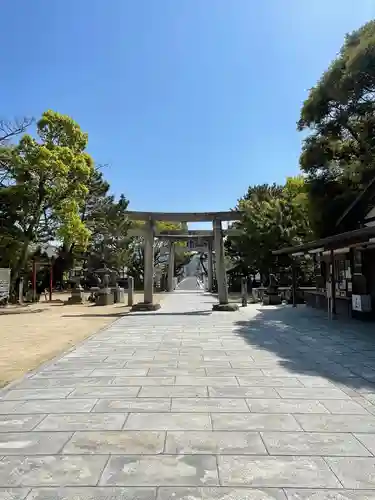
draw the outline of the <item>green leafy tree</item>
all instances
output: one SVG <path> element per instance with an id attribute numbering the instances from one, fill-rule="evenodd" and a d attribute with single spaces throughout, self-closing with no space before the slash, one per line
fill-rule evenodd
<path id="1" fill-rule="evenodd" d="M 10 168 L 14 146 L 12 142 L 17 136 L 24 132 L 33 122 L 33 118 L 24 118 L 13 120 L 0 120 L 0 267 L 12 267 L 17 261 L 22 240 L 22 230 L 17 226 L 18 214 L 18 210 L 21 200 L 8 192 L 7 188 L 12 181 L 11 168 Z"/>
<path id="2" fill-rule="evenodd" d="M 366 209 L 366 197 L 356 207 L 338 226 L 336 223 L 342 213 L 358 196 L 362 191 L 375 181 L 375 21 L 371 21 L 359 29 L 346 36 L 344 43 L 338 55 L 316 85 L 310 90 L 309 95 L 302 108 L 298 128 L 310 132 L 305 140 L 300 160 L 301 169 L 309 176 L 309 190 L 312 210 L 310 214 L 313 228 L 317 236 L 324 236 L 336 232 L 353 228 Z"/>
<path id="3" fill-rule="evenodd" d="M 105 262 L 107 266 L 119 272 L 123 271 L 124 267 L 128 265 L 130 252 L 129 246 L 130 240 L 128 233 L 130 223 L 126 217 L 126 213 L 129 202 L 122 194 L 117 202 L 113 196 L 105 196 L 102 201 L 96 209 L 92 211 L 87 220 L 88 227 L 91 231 L 91 240 L 88 252 L 88 266 L 92 269 L 101 267 L 101 263 Z"/>
<path id="4" fill-rule="evenodd" d="M 233 226 L 242 232 L 237 236 L 228 236 L 226 243 L 226 247 L 234 265 L 242 267 L 244 274 L 249 275 L 259 273 L 265 278 L 275 266 L 276 260 L 271 252 L 282 247 L 300 244 L 311 236 L 308 218 L 308 202 L 303 177 L 294 178 L 288 178 L 284 186 L 269 186 L 265 185 L 251 187 L 243 198 L 239 200 L 237 208 L 244 211 L 243 219 Z"/>
<path id="5" fill-rule="evenodd" d="M 17 278 L 27 261 L 29 245 L 54 237 L 66 242 L 76 242 L 82 245 L 87 245 L 90 234 L 80 215 L 80 209 L 88 191 L 87 184 L 93 170 L 93 161 L 85 151 L 88 137 L 70 117 L 51 111 L 46 111 L 37 123 L 37 133 L 38 139 L 26 134 L 10 152 L 9 160 L 5 166 L 7 180 L 0 189 L 0 199 L 10 207 L 14 199 L 16 206 L 12 206 L 12 210 L 16 215 L 13 225 L 19 232 L 21 243 L 18 259 L 13 268 L 13 277 Z"/>

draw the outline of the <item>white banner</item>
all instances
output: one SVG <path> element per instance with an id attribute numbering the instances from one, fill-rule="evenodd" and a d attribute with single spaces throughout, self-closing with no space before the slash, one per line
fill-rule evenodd
<path id="1" fill-rule="evenodd" d="M 0 268 L 0 300 L 4 300 L 8 298 L 9 297 L 10 283 L 10 269 L 8 268 Z"/>

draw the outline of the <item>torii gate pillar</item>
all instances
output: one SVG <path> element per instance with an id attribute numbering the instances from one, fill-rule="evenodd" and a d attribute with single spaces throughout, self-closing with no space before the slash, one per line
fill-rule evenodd
<path id="1" fill-rule="evenodd" d="M 174 279 L 175 257 L 175 242 L 171 241 L 169 245 L 169 254 L 168 267 L 167 282 L 167 286 L 168 292 L 170 292 L 174 291 Z"/>
<path id="2" fill-rule="evenodd" d="M 225 260 L 224 243 L 222 227 L 222 221 L 219 219 L 214 219 L 213 224 L 214 242 L 216 261 L 216 275 L 218 290 L 218 295 L 219 303 L 213 305 L 213 311 L 234 311 L 239 309 L 238 305 L 233 303 L 229 303 L 228 296 L 228 288 L 226 271 L 225 266 Z"/>
<path id="3" fill-rule="evenodd" d="M 208 287 L 208 291 L 211 292 L 213 291 L 213 247 L 212 242 L 210 239 L 208 242 L 208 252 L 207 269 Z"/>
<path id="4" fill-rule="evenodd" d="M 144 230 L 144 295 L 144 301 L 133 305 L 132 311 L 153 311 L 157 310 L 161 307 L 159 303 L 153 303 L 153 287 L 154 281 L 153 277 L 154 273 L 154 221 L 150 220 L 146 222 Z"/>

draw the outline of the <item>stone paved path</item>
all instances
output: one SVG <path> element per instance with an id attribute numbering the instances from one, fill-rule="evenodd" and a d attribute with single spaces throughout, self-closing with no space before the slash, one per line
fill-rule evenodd
<path id="1" fill-rule="evenodd" d="M 303 311 L 251 306 L 236 313 L 211 313 L 213 298 L 202 293 L 181 291 L 169 296 L 158 314 L 140 313 L 125 317 L 76 348 L 2 393 L 0 404 L 0 500 L 191 500 L 317 500 L 375 500 L 375 342 L 364 326 L 329 323 Z"/>

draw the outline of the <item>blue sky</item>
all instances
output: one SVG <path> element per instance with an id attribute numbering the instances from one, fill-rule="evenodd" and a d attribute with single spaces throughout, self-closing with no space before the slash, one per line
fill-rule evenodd
<path id="1" fill-rule="evenodd" d="M 297 173 L 301 139 L 295 125 L 308 88 L 315 83 L 340 48 L 344 35 L 375 16 L 375 0 L 18 0 L 3 0 L 1 10 L 2 19 L 1 116 L 9 118 L 22 115 L 38 116 L 47 108 L 71 115 L 89 134 L 89 151 L 97 162 L 109 165 L 104 171 L 116 194 L 124 193 L 130 200 L 132 210 L 191 211 L 231 209 L 250 184 L 283 181 L 286 176 Z"/>

